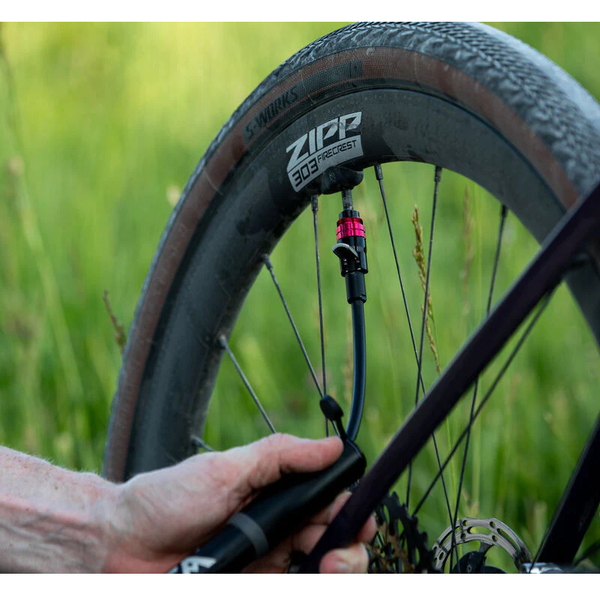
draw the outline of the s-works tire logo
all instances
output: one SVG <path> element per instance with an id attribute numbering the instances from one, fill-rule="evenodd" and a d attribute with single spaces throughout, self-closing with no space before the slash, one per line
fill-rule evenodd
<path id="1" fill-rule="evenodd" d="M 304 134 L 287 148 L 286 152 L 291 154 L 287 167 L 287 171 L 290 182 L 295 191 L 299 191 L 307 184 L 319 176 L 328 168 L 349 160 L 363 155 L 362 143 L 359 128 L 362 117 L 362 112 L 355 112 L 335 118 L 320 125 Z"/>

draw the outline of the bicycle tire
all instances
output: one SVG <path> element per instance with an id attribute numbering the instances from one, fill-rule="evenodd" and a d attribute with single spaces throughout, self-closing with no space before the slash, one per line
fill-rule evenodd
<path id="1" fill-rule="evenodd" d="M 328 119 L 361 112 L 360 136 L 364 153 L 343 163 L 358 169 L 391 160 L 408 160 L 432 163 L 468 176 L 509 207 L 540 242 L 568 208 L 600 180 L 600 107 L 586 91 L 550 61 L 520 41 L 485 25 L 450 23 L 364 24 L 349 25 L 318 40 L 291 57 L 260 84 L 221 130 L 191 176 L 163 234 L 142 291 L 131 327 L 112 409 L 104 462 L 104 476 L 114 481 L 125 481 L 137 473 L 171 465 L 196 452 L 191 436 L 202 429 L 222 352 L 217 337 L 230 334 L 239 310 L 262 264 L 259 256 L 269 253 L 291 222 L 308 205 L 312 182 L 295 192 L 287 172 L 290 144 Z M 600 254 L 595 243 L 589 249 L 591 260 L 568 277 L 568 283 L 594 335 L 600 340 Z"/>

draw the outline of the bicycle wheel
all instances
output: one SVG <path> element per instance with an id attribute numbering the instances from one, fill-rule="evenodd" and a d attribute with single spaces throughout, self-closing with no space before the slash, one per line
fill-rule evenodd
<path id="1" fill-rule="evenodd" d="M 528 46 L 487 26 L 467 24 L 357 24 L 338 30 L 306 47 L 273 72 L 239 108 L 215 139 L 192 175 L 164 233 L 143 288 L 129 336 L 111 416 L 103 473 L 115 482 L 183 460 L 198 450 L 195 441 L 203 430 L 212 391 L 224 350 L 221 339 L 229 337 L 250 288 L 275 245 L 319 191 L 324 170 L 341 164 L 356 171 L 395 161 L 425 162 L 459 174 L 477 183 L 510 209 L 539 242 L 546 237 L 565 211 L 600 179 L 600 106 L 572 79 Z M 599 254 L 593 246 L 588 261 L 567 280 L 593 334 L 600 340 L 600 303 Z"/>

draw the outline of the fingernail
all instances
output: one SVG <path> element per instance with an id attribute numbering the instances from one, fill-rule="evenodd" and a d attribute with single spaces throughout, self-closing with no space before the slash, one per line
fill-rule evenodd
<path id="1" fill-rule="evenodd" d="M 337 560 L 335 564 L 335 572 L 340 573 L 349 573 L 350 571 L 350 567 L 346 562 L 339 560 Z"/>

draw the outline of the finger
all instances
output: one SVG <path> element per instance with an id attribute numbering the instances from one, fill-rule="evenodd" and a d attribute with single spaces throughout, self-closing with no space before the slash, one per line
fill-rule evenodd
<path id="1" fill-rule="evenodd" d="M 248 572 L 285 572 L 289 565 L 289 559 L 291 551 L 298 551 L 308 555 L 312 551 L 327 528 L 327 523 L 317 524 L 312 523 L 306 526 L 290 538 L 280 544 L 260 560 L 256 561 L 249 567 Z M 332 559 L 335 565 L 326 565 L 327 568 L 334 569 L 326 572 L 363 572 L 367 569 L 365 562 L 365 550 L 362 544 L 356 543 L 346 549 L 333 552 L 336 556 Z M 341 562 L 347 565 L 349 570 L 345 571 L 345 566 L 341 567 L 336 563 Z M 337 500 L 345 500 L 349 494 L 345 494 Z M 369 538 L 361 541 L 368 541 L 373 537 L 374 533 Z"/>
<path id="2" fill-rule="evenodd" d="M 328 524 L 332 521 L 352 495 L 350 492 L 345 491 L 338 496 L 331 505 L 321 511 L 316 515 L 310 519 L 310 523 L 317 524 Z M 377 529 L 376 523 L 374 517 L 370 516 L 359 532 L 356 538 L 358 542 L 367 542 L 373 539 L 376 533 Z"/>
<path id="3" fill-rule="evenodd" d="M 294 535 L 291 541 L 287 540 L 272 550 L 268 555 L 253 563 L 246 571 L 250 572 L 284 572 L 288 568 L 291 551 L 298 551 L 307 555 L 311 552 L 326 529 L 326 525 L 308 525 L 298 533 Z M 325 567 L 328 571 L 320 571 L 329 573 L 340 572 L 366 572 L 368 560 L 364 546 L 359 543 L 355 543 L 342 550 L 337 550 L 329 553 Z"/>
<path id="4" fill-rule="evenodd" d="M 326 529 L 326 525 L 318 525 L 312 524 L 305 527 L 299 532 L 295 534 L 274 548 L 265 556 L 253 563 L 248 570 L 254 572 L 281 572 L 286 571 L 289 566 L 291 551 L 297 551 L 306 554 L 310 553 Z"/>
<path id="5" fill-rule="evenodd" d="M 238 473 L 243 474 L 239 481 L 239 489 L 246 493 L 262 488 L 279 479 L 282 474 L 292 472 L 308 472 L 322 470 L 339 458 L 343 450 L 343 444 L 339 438 L 331 437 L 319 440 L 301 439 L 293 436 L 282 434 L 275 434 L 242 448 L 235 448 L 222 454 L 237 463 Z"/>
<path id="6" fill-rule="evenodd" d="M 296 551 L 304 552 L 305 554 L 309 554 L 315 546 L 318 541 L 322 536 L 326 529 L 326 525 L 308 525 L 292 537 L 292 549 Z"/>
<path id="7" fill-rule="evenodd" d="M 284 573 L 289 570 L 290 562 L 290 554 L 288 549 L 287 553 L 283 548 L 278 547 L 259 559 L 254 561 L 242 570 L 242 573 Z"/>
<path id="8" fill-rule="evenodd" d="M 308 524 L 292 537 L 292 549 L 303 552 L 308 555 L 313 549 L 326 530 L 327 525 L 321 524 Z M 370 521 L 365 524 L 355 541 L 358 545 L 371 541 L 375 534 L 375 527 L 371 528 Z"/>
<path id="9" fill-rule="evenodd" d="M 351 493 L 347 491 L 343 491 L 336 497 L 334 501 L 311 518 L 309 522 L 315 524 L 321 524 L 325 525 L 329 524 L 338 513 L 351 496 Z"/>
<path id="10" fill-rule="evenodd" d="M 375 537 L 377 530 L 377 525 L 375 519 L 372 514 L 367 521 L 363 526 L 359 532 L 356 539 L 360 542 L 370 542 Z"/>
<path id="11" fill-rule="evenodd" d="M 323 558 L 320 563 L 320 573 L 337 573 L 341 574 L 354 573 L 366 573 L 368 566 L 368 555 L 365 547 L 361 544 L 353 544 L 347 548 L 329 552 Z"/>

